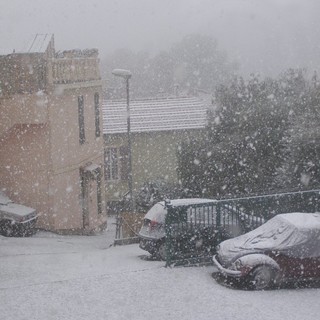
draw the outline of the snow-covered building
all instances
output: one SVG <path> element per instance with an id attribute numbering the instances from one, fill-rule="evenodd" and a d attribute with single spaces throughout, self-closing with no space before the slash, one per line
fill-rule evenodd
<path id="1" fill-rule="evenodd" d="M 206 127 L 208 102 L 198 97 L 173 97 L 171 98 L 161 98 L 137 100 L 130 101 L 130 121 L 132 166 L 133 196 L 147 182 L 164 179 L 171 183 L 177 183 L 179 179 L 177 169 L 178 164 L 177 151 L 182 142 L 192 136 L 199 134 Z M 106 196 L 107 201 L 110 208 L 114 207 L 128 191 L 128 145 L 126 100 L 104 100 L 102 104 L 103 114 L 103 131 L 105 143 L 105 162 Z"/>
<path id="2" fill-rule="evenodd" d="M 39 215 L 38 226 L 45 229 L 63 232 L 90 232 L 106 224 L 104 200 L 103 155 L 103 139 L 100 98 L 102 91 L 102 84 L 100 75 L 98 53 L 96 49 L 55 52 L 53 35 L 37 34 L 27 50 L 23 52 L 15 52 L 0 56 L 0 188 L 15 201 L 36 208 Z"/>

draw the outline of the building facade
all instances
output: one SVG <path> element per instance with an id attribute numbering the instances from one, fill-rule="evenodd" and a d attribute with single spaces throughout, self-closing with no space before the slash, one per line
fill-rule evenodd
<path id="1" fill-rule="evenodd" d="M 207 115 L 208 103 L 199 97 L 173 97 L 171 98 L 162 98 L 135 100 L 130 102 L 130 120 L 133 196 L 134 198 L 146 183 L 161 180 L 169 184 L 178 184 L 179 180 L 178 169 L 178 150 L 182 143 L 188 139 L 202 133 L 207 123 Z M 119 204 L 128 192 L 128 146 L 126 100 L 103 100 L 103 129 L 105 145 L 105 162 L 106 196 L 110 213 Z"/>
<path id="2" fill-rule="evenodd" d="M 48 230 L 67 233 L 89 233 L 106 225 L 103 168 L 104 163 L 101 101 L 102 85 L 99 68 L 98 50 L 94 49 L 90 50 L 74 50 L 55 52 L 53 35 L 37 35 L 27 52 L 13 53 L 0 57 L 0 186 L 14 201 L 35 208 L 39 214 L 38 227 Z"/>

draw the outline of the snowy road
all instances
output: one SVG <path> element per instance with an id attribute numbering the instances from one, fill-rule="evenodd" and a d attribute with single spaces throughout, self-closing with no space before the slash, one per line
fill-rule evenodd
<path id="1" fill-rule="evenodd" d="M 142 260 L 139 256 L 145 253 L 135 245 L 111 247 L 113 232 L 112 228 L 101 235 L 88 237 L 70 236 L 60 236 L 42 232 L 31 238 L 20 239 L 0 237 L 0 319 L 7 320 L 45 320 L 76 319 L 96 320 L 135 319 L 139 320 L 150 319 L 154 320 L 177 319 L 189 320 L 200 319 L 276 319 L 305 320 L 318 319 L 320 311 L 320 289 L 284 289 L 275 291 L 253 292 L 230 289 L 219 285 L 210 277 L 214 267 L 195 267 L 166 269 L 163 262 Z"/>

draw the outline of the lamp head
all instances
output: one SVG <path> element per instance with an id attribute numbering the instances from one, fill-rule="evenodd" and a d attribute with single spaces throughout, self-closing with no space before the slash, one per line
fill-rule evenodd
<path id="1" fill-rule="evenodd" d="M 129 70 L 121 69 L 114 69 L 112 72 L 113 75 L 124 78 L 125 79 L 130 79 L 132 75 L 132 74 Z"/>

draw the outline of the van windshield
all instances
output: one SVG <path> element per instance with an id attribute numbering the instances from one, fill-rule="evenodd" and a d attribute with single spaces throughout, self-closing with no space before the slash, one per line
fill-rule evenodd
<path id="1" fill-rule="evenodd" d="M 164 205 L 165 204 L 157 203 L 148 211 L 145 217 L 147 219 L 158 222 L 159 223 L 165 223 L 165 217 L 167 213 L 167 210 Z"/>

